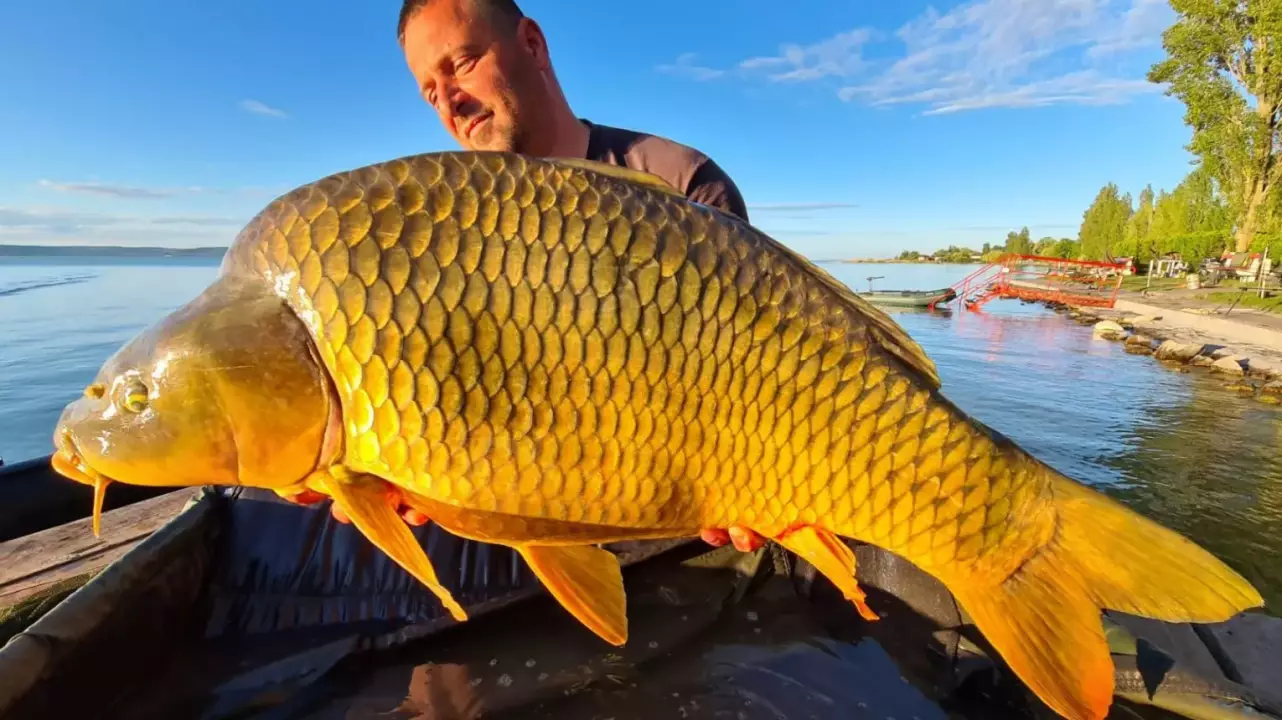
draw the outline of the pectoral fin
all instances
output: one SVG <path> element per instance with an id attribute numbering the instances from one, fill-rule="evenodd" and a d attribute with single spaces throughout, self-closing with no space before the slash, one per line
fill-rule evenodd
<path id="1" fill-rule="evenodd" d="M 322 488 L 346 514 L 352 522 L 371 542 L 432 591 L 455 619 L 461 622 L 467 620 L 467 615 L 446 587 L 440 584 L 433 567 L 425 551 L 387 498 L 388 484 L 381 479 L 365 475 L 336 476 L 332 473 L 316 479 Z"/>
<path id="2" fill-rule="evenodd" d="M 593 546 L 563 546 L 559 547 L 520 545 L 516 546 L 537 577 L 566 610 L 606 641 L 618 646 L 623 645 L 627 639 L 626 599 L 618 559 L 609 552 Z"/>
<path id="3" fill-rule="evenodd" d="M 855 578 L 856 560 L 854 552 L 835 535 L 825 530 L 807 526 L 773 539 L 782 546 L 809 562 L 841 591 L 846 599 L 852 602 L 865 620 L 874 621 L 880 618 L 866 605 L 866 595 L 858 585 Z"/>

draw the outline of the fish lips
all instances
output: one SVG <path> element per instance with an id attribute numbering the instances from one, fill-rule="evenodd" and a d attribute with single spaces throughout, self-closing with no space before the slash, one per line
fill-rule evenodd
<path id="1" fill-rule="evenodd" d="M 55 451 L 51 458 L 51 467 L 58 474 L 76 482 L 93 486 L 110 480 L 89 466 L 72 433 L 64 421 L 60 421 L 54 435 Z M 69 407 L 64 413 L 64 418 L 73 409 Z"/>
<path id="2" fill-rule="evenodd" d="M 117 411 L 109 400 L 100 393 L 88 393 L 83 397 L 78 398 L 65 407 L 55 427 L 53 440 L 55 451 L 51 458 L 51 466 L 54 471 L 70 480 L 93 486 L 117 481 L 115 478 L 104 473 L 94 465 L 101 465 L 104 458 L 86 450 L 92 450 L 96 443 L 105 450 L 108 446 L 107 439 L 111 433 L 109 418 Z"/>
<path id="3" fill-rule="evenodd" d="M 111 479 L 97 472 L 86 463 L 70 431 L 60 421 L 55 436 L 56 451 L 51 458 L 51 467 L 59 474 L 69 479 L 93 487 L 93 500 L 91 520 L 92 532 L 96 538 L 100 535 L 102 515 L 106 488 L 112 483 Z"/>

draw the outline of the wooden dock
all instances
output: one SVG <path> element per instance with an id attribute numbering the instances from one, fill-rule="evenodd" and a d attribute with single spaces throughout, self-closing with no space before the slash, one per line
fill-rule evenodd
<path id="1" fill-rule="evenodd" d="M 10 637 L 81 586 L 181 512 L 188 502 L 199 495 L 195 489 L 176 491 L 107 512 L 102 515 L 100 537 L 94 538 L 90 517 L 0 543 L 0 647 Z"/>

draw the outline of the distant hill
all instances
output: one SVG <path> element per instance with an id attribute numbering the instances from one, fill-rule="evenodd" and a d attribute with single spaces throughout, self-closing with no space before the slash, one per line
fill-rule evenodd
<path id="1" fill-rule="evenodd" d="M 26 245 L 0 245 L 0 257 L 136 257 L 165 257 L 188 258 L 199 257 L 220 258 L 227 252 L 227 247 L 170 248 L 158 247 L 114 246 L 82 246 L 60 245 L 56 246 Z"/>

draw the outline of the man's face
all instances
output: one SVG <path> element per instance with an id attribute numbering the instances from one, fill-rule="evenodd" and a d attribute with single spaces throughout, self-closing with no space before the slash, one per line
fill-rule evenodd
<path id="1" fill-rule="evenodd" d="M 408 21 L 405 31 L 404 51 L 407 62 L 424 98 L 437 112 L 445 128 L 465 150 L 523 151 L 527 129 L 521 125 L 522 111 L 538 98 L 540 78 L 534 57 L 518 39 L 517 33 L 493 25 L 467 0 L 432 0 Z"/>

